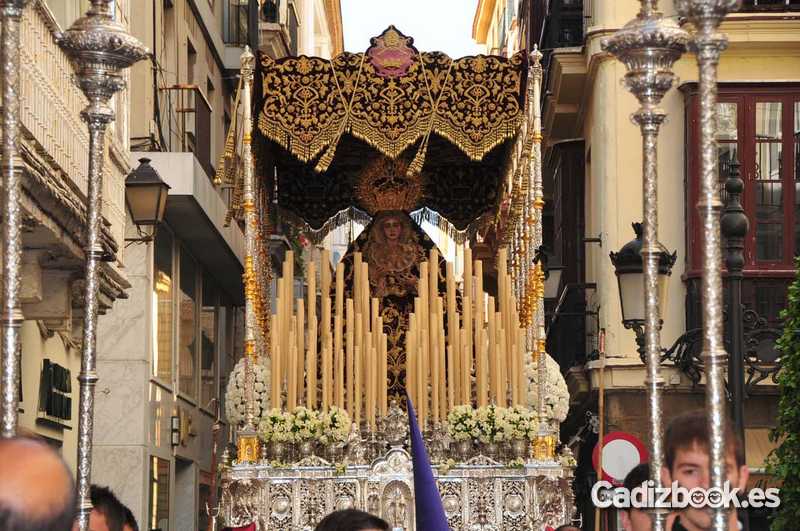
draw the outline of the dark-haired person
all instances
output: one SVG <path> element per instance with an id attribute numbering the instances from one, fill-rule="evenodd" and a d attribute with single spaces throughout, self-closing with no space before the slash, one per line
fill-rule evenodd
<path id="1" fill-rule="evenodd" d="M 650 531 L 652 528 L 652 519 L 646 508 L 636 507 L 632 507 L 620 510 L 620 515 L 624 531 Z M 650 477 L 650 468 L 648 463 L 642 463 L 633 468 L 626 476 L 623 483 L 623 487 L 632 497 L 635 489 L 641 487 L 646 488 Z M 670 529 L 675 516 L 674 514 L 667 515 L 666 529 Z"/>
<path id="2" fill-rule="evenodd" d="M 567 525 L 562 525 L 555 529 L 554 531 L 580 531 L 580 528 L 577 527 L 569 524 L 565 524 Z"/>
<path id="3" fill-rule="evenodd" d="M 326 516 L 316 527 L 314 531 L 385 531 L 389 530 L 389 524 L 385 521 L 368 513 L 354 509 L 347 509 L 333 512 Z"/>
<path id="4" fill-rule="evenodd" d="M 70 531 L 74 520 L 76 503 L 75 487 L 72 476 L 65 463 L 55 451 L 44 443 L 36 440 L 18 437 L 9 439 L 0 440 L 0 531 Z"/>
<path id="5" fill-rule="evenodd" d="M 92 485 L 90 489 L 90 495 L 92 506 L 89 522 L 89 531 L 123 531 L 123 526 L 125 522 L 125 507 L 107 487 Z"/>
<path id="6" fill-rule="evenodd" d="M 124 512 L 123 531 L 139 531 L 139 528 L 135 518 L 131 510 L 127 506 L 123 506 Z"/>
<path id="7" fill-rule="evenodd" d="M 710 441 L 707 416 L 704 410 L 686 413 L 674 418 L 670 423 L 665 433 L 665 465 L 662 471 L 662 481 L 668 487 L 674 482 L 688 490 L 698 487 L 708 489 L 710 482 Z M 731 428 L 731 422 L 727 422 L 725 459 L 726 467 L 726 479 L 732 488 L 740 488 L 743 492 L 749 476 L 742 444 Z M 687 508 L 680 510 L 671 531 L 704 531 L 712 528 L 712 516 L 709 508 L 695 508 L 688 504 Z M 735 509 L 729 510 L 729 531 L 735 531 L 740 528 Z"/>

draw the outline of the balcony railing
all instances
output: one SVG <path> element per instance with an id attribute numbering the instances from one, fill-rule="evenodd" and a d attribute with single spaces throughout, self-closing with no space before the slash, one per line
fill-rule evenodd
<path id="1" fill-rule="evenodd" d="M 800 0 L 744 0 L 740 12 L 769 12 L 792 11 L 800 11 Z"/>
<path id="2" fill-rule="evenodd" d="M 211 146 L 211 118 L 212 108 L 202 91 L 196 85 L 180 84 L 160 89 L 169 96 L 167 100 L 172 103 L 169 113 L 169 121 L 170 129 L 174 126 L 178 129 L 168 136 L 169 140 L 165 150 L 176 152 L 192 152 L 210 179 L 213 179 L 215 172 L 212 161 Z"/>

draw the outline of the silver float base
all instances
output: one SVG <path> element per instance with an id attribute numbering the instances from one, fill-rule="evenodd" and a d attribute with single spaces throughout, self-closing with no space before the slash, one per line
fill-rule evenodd
<path id="1" fill-rule="evenodd" d="M 258 530 L 312 530 L 325 515 L 337 509 L 358 508 L 379 516 L 388 521 L 393 530 L 415 531 L 412 464 L 409 453 L 396 447 L 370 465 L 349 466 L 342 472 L 321 459 L 314 457 L 286 468 L 262 464 L 233 465 L 222 473 L 223 494 L 220 504 L 220 517 L 224 526 L 239 527 L 255 522 Z M 481 455 L 462 465 L 456 465 L 446 471 L 433 468 L 451 531 L 490 530 L 539 530 L 548 525 L 554 528 L 569 522 L 574 511 L 574 502 L 571 488 L 572 471 L 556 462 L 531 462 L 520 468 L 502 466 Z"/>

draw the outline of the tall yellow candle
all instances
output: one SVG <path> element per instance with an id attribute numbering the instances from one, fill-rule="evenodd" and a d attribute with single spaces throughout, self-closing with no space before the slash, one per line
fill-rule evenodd
<path id="1" fill-rule="evenodd" d="M 494 404 L 499 405 L 499 371 L 498 354 L 496 350 L 497 336 L 496 338 L 497 331 L 496 327 L 495 314 L 493 310 L 494 302 L 494 297 L 488 296 L 488 306 L 489 310 L 487 313 L 488 335 L 489 355 L 489 368 L 490 399 Z"/>
<path id="2" fill-rule="evenodd" d="M 280 354 L 280 345 L 278 341 L 272 340 L 271 345 L 272 356 L 271 361 L 271 408 L 281 408 L 282 406 L 281 400 L 282 378 Z M 277 315 L 273 314 L 271 317 L 272 325 L 272 330 L 277 330 Z"/>
<path id="3" fill-rule="evenodd" d="M 473 328 L 472 299 L 469 297 L 465 297 L 462 302 L 463 310 L 463 331 L 461 336 L 462 356 L 462 373 L 464 377 L 462 381 L 462 387 L 461 404 L 470 404 L 472 387 L 470 377 L 473 367 L 473 349 L 472 332 Z"/>
<path id="4" fill-rule="evenodd" d="M 361 403 L 363 387 L 362 362 L 361 346 L 354 346 L 354 353 L 355 362 L 354 373 L 354 380 L 356 383 L 354 396 L 353 415 L 353 419 L 357 426 L 360 426 L 361 418 Z"/>
<path id="5" fill-rule="evenodd" d="M 347 406 L 347 410 L 352 416 L 354 409 L 354 395 L 355 391 L 354 370 L 354 336 L 355 328 L 354 301 L 348 297 L 346 304 L 346 344 L 345 348 L 346 356 L 346 366 Z"/>
<path id="6" fill-rule="evenodd" d="M 439 404 L 439 415 L 442 420 L 446 420 L 448 409 L 448 403 L 447 399 L 448 395 L 447 388 L 446 358 L 447 354 L 444 333 L 444 302 L 442 297 L 437 297 L 437 321 L 438 337 L 437 360 L 439 376 L 439 380 L 437 384 L 439 388 L 440 403 Z"/>
<path id="7" fill-rule="evenodd" d="M 468 350 L 468 343 L 466 338 L 467 334 L 467 330 L 463 326 L 460 330 L 460 343 L 462 362 L 461 366 L 465 369 L 460 373 L 461 383 L 460 387 L 462 395 L 457 398 L 459 405 L 467 405 L 471 404 L 471 391 L 472 387 L 471 382 L 471 366 L 472 352 Z"/>
<path id="8" fill-rule="evenodd" d="M 317 327 L 316 316 L 312 316 L 308 328 L 309 343 L 306 356 L 306 375 L 307 379 L 306 402 L 308 409 L 315 409 L 317 406 L 317 351 L 316 347 Z"/>
<path id="9" fill-rule="evenodd" d="M 333 389 L 332 384 L 333 374 L 332 339 L 330 326 L 331 318 L 331 300 L 329 296 L 322 299 L 322 315 L 323 322 L 327 320 L 328 324 L 327 328 L 323 325 L 320 327 L 321 331 L 320 337 L 323 348 L 327 348 L 327 356 L 323 351 L 322 358 L 322 363 L 328 367 L 327 371 L 323 371 L 323 398 L 328 408 L 333 402 Z"/>
<path id="10" fill-rule="evenodd" d="M 448 412 L 453 410 L 455 406 L 455 395 L 456 397 L 455 388 L 456 388 L 455 383 L 457 381 L 456 372 L 454 366 L 454 349 L 453 345 L 447 345 L 447 353 L 448 381 L 447 392 Z"/>
<path id="11" fill-rule="evenodd" d="M 446 268 L 446 292 L 447 304 L 446 308 L 447 324 L 447 345 L 454 348 L 452 348 L 454 358 L 452 362 L 448 361 L 448 371 L 452 366 L 452 371 L 447 374 L 460 374 L 461 370 L 459 343 L 459 317 L 457 312 L 454 267 L 452 263 L 447 263 Z M 453 393 L 454 397 L 461 396 L 460 385 L 460 379 L 452 379 L 448 376 L 448 388 L 453 386 Z"/>
<path id="12" fill-rule="evenodd" d="M 298 355 L 296 339 L 296 334 L 297 327 L 296 317 L 292 317 L 289 338 L 289 354 L 287 394 L 287 407 L 291 412 L 297 405 L 297 387 Z"/>
<path id="13" fill-rule="evenodd" d="M 344 300 L 343 296 L 344 290 L 344 267 L 341 262 L 337 264 L 336 270 L 335 293 L 335 314 L 338 318 L 338 322 L 335 320 L 334 331 L 334 341 L 333 346 L 335 354 L 336 353 L 343 349 L 342 340 L 342 327 L 345 323 L 344 308 Z"/>
<path id="14" fill-rule="evenodd" d="M 420 360 L 420 365 L 421 371 L 419 385 L 420 383 L 420 421 L 423 427 L 427 420 L 430 409 L 429 405 L 430 365 L 430 358 L 426 350 L 428 343 L 428 328 L 421 328 L 421 334 L 422 354 Z"/>
<path id="15" fill-rule="evenodd" d="M 378 375 L 377 373 L 378 363 L 376 347 L 372 346 L 370 349 L 368 361 L 370 369 L 370 378 L 368 384 L 369 393 L 368 410 L 369 420 L 370 426 L 373 431 L 376 429 L 376 413 L 378 381 Z"/>
<path id="16" fill-rule="evenodd" d="M 409 316 L 409 325 L 406 337 L 406 388 L 416 407 L 419 401 L 417 394 L 417 387 L 416 382 L 418 375 L 418 369 L 416 365 L 417 353 L 417 343 L 416 339 L 417 331 L 417 314 L 412 312 Z M 415 299 L 415 307 L 417 301 L 419 301 Z"/>
<path id="17" fill-rule="evenodd" d="M 305 321 L 304 301 L 301 297 L 297 299 L 296 334 L 295 338 L 298 356 L 296 374 L 298 405 L 303 402 L 305 388 L 306 384 L 305 373 L 305 334 L 306 330 Z"/>
<path id="18" fill-rule="evenodd" d="M 388 344 L 387 334 L 381 333 L 380 345 L 381 345 L 380 361 L 379 380 L 381 384 L 379 393 L 380 401 L 380 413 L 382 417 L 386 417 L 388 410 Z"/>

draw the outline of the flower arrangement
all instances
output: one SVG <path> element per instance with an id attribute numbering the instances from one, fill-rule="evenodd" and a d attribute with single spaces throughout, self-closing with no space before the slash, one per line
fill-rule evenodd
<path id="1" fill-rule="evenodd" d="M 498 408 L 494 404 L 481 407 L 476 410 L 476 423 L 478 432 L 477 439 L 482 443 L 495 443 L 505 441 L 505 434 L 509 431 L 505 424 L 506 408 Z"/>
<path id="2" fill-rule="evenodd" d="M 475 439 L 480 435 L 477 425 L 475 409 L 469 405 L 460 405 L 455 407 L 450 412 L 448 416 L 448 431 L 451 438 L 456 441 L 462 441 Z"/>
<path id="3" fill-rule="evenodd" d="M 290 430 L 292 434 L 292 440 L 297 442 L 313 440 L 319 437 L 321 429 L 321 425 L 319 417 L 319 413 L 315 410 L 311 410 L 303 406 L 297 406 L 291 414 L 291 419 Z"/>
<path id="4" fill-rule="evenodd" d="M 537 433 L 538 427 L 538 421 L 536 413 L 527 407 L 521 406 L 515 406 L 506 409 L 503 415 L 503 421 L 502 425 L 505 431 L 505 440 L 523 439 L 526 440 L 533 440 Z"/>
<path id="5" fill-rule="evenodd" d="M 561 374 L 559 365 L 551 356 L 545 355 L 546 364 L 545 383 L 545 406 L 547 418 L 562 422 L 566 419 L 569 409 L 569 393 L 564 379 Z M 526 365 L 526 374 L 529 380 L 528 403 L 533 410 L 538 411 L 538 385 L 539 379 L 538 362 L 530 358 Z"/>
<path id="6" fill-rule="evenodd" d="M 266 442 L 278 442 L 287 443 L 294 441 L 294 435 L 292 431 L 292 426 L 294 422 L 292 414 L 276 408 L 265 413 L 260 422 L 258 430 L 260 438 Z"/>
<path id="7" fill-rule="evenodd" d="M 326 411 L 319 412 L 320 432 L 319 439 L 321 444 L 326 445 L 346 442 L 351 428 L 351 420 L 347 412 L 340 408 L 334 406 Z"/>
<path id="8" fill-rule="evenodd" d="M 234 425 L 244 424 L 246 412 L 245 389 L 246 374 L 245 369 L 246 358 L 242 357 L 237 363 L 231 372 L 225 394 L 225 412 L 228 422 Z M 254 417 L 256 424 L 269 407 L 270 385 L 270 360 L 266 358 L 253 365 L 255 378 L 254 387 Z"/>

